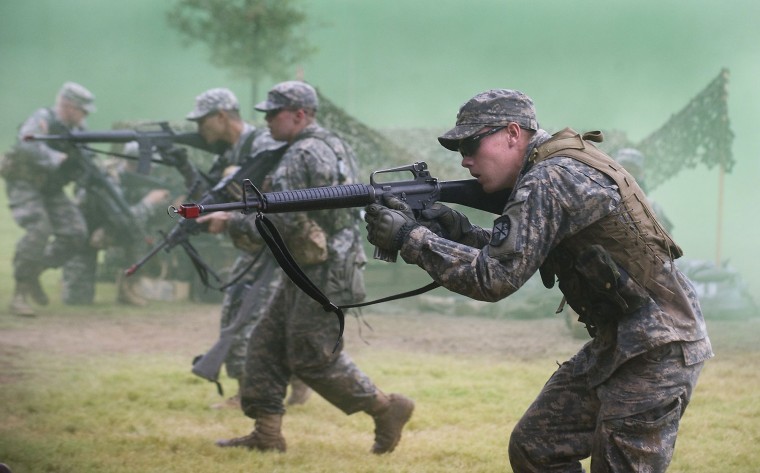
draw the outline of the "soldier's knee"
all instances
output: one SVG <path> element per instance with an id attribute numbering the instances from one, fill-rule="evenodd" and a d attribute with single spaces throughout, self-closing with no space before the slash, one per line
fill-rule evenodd
<path id="1" fill-rule="evenodd" d="M 536 471 L 531 469 L 532 463 L 526 447 L 530 441 L 524 433 L 518 423 L 513 430 L 510 436 L 508 448 L 508 453 L 510 464 L 514 472 L 517 473 L 524 471 Z"/>

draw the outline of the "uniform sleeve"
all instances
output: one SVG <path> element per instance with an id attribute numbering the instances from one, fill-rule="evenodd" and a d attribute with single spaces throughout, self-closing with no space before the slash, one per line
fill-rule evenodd
<path id="1" fill-rule="evenodd" d="M 513 198 L 508 202 L 503 214 L 494 221 L 490 242 L 482 248 L 473 248 L 444 239 L 421 227 L 412 231 L 400 253 L 406 262 L 419 265 L 437 282 L 450 290 L 477 300 L 495 302 L 517 291 L 538 269 L 552 249 L 563 239 L 577 232 L 611 212 L 617 206 L 619 199 L 616 186 L 609 178 L 589 167 L 568 158 L 554 158 L 536 166 L 521 179 Z"/>
<path id="2" fill-rule="evenodd" d="M 55 150 L 48 146 L 45 142 L 39 141 L 24 141 L 24 136 L 35 134 L 49 134 L 50 117 L 48 110 L 41 109 L 36 112 L 23 123 L 19 129 L 18 138 L 18 149 L 25 154 L 25 159 L 29 159 L 35 167 L 48 171 L 54 170 L 59 167 L 66 157 L 65 153 Z"/>

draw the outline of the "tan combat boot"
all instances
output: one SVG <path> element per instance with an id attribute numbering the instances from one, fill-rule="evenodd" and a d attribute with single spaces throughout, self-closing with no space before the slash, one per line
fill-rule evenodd
<path id="1" fill-rule="evenodd" d="M 245 436 L 224 440 L 217 441 L 216 445 L 220 447 L 243 447 L 252 450 L 286 452 L 286 442 L 281 432 L 282 419 L 282 415 L 276 414 L 266 414 L 256 418 L 254 430 L 249 434 Z"/>
<path id="2" fill-rule="evenodd" d="M 294 376 L 290 380 L 290 385 L 291 391 L 286 403 L 289 406 L 305 404 L 310 396 L 312 391 L 302 380 Z"/>
<path id="3" fill-rule="evenodd" d="M 126 305 L 143 306 L 147 305 L 147 300 L 140 295 L 137 290 L 137 286 L 139 282 L 139 278 L 126 276 L 118 272 L 116 281 L 117 287 L 117 300 L 118 302 Z"/>
<path id="4" fill-rule="evenodd" d="M 414 409 L 414 403 L 411 399 L 399 394 L 394 394 L 386 395 L 378 390 L 376 397 L 372 406 L 365 411 L 372 416 L 375 422 L 375 440 L 370 452 L 377 454 L 391 453 L 400 441 L 402 430 L 411 417 Z"/>
<path id="5" fill-rule="evenodd" d="M 27 296 L 29 293 L 28 283 L 17 282 L 15 288 L 14 295 L 9 305 L 10 312 L 18 316 L 34 317 L 36 314 L 34 310 L 27 301 Z"/>
<path id="6" fill-rule="evenodd" d="M 34 278 L 34 279 L 27 283 L 28 293 L 31 297 L 34 302 L 42 306 L 45 306 L 49 304 L 49 299 L 47 295 L 44 291 L 42 287 L 38 278 Z"/>

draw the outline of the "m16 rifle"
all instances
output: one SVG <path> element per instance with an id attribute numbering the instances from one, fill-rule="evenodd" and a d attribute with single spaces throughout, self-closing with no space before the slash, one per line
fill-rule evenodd
<path id="1" fill-rule="evenodd" d="M 149 174 L 152 162 L 174 165 L 171 159 L 173 147 L 178 144 L 200 149 L 215 154 L 219 154 L 224 151 L 225 145 L 219 144 L 209 145 L 199 133 L 195 132 L 176 133 L 167 122 L 160 122 L 154 125 L 159 128 L 155 130 L 147 130 L 125 129 L 120 130 L 84 132 L 74 131 L 56 135 L 43 135 L 37 134 L 25 136 L 24 141 L 64 141 L 74 144 L 82 145 L 86 143 L 121 143 L 136 142 L 138 146 L 138 159 L 137 172 L 141 174 Z M 154 160 L 153 155 L 157 152 L 162 156 L 163 160 Z M 135 159 L 132 156 L 110 153 L 122 158 Z M 91 148 L 85 148 L 90 151 L 98 151 Z"/>
<path id="2" fill-rule="evenodd" d="M 249 181 L 261 182 L 282 156 L 286 146 L 264 150 L 246 159 L 235 172 L 231 173 L 202 195 L 197 204 L 207 206 L 242 198 L 244 190 L 241 186 L 244 181 Z M 212 275 L 219 282 L 219 278 L 209 265 L 204 262 L 189 240 L 191 236 L 197 234 L 203 230 L 204 226 L 191 219 L 180 220 L 168 233 L 164 234 L 163 240 L 152 248 L 145 256 L 124 271 L 127 276 L 132 275 L 158 253 L 163 250 L 167 252 L 177 246 L 181 246 L 190 258 L 204 285 L 208 286 L 208 274 Z"/>
<path id="3" fill-rule="evenodd" d="M 241 201 L 211 204 L 202 202 L 181 204 L 178 208 L 170 209 L 186 219 L 193 219 L 206 212 L 240 210 L 244 212 L 275 213 L 322 210 L 357 207 L 363 207 L 373 203 L 382 203 L 383 195 L 392 195 L 407 203 L 413 211 L 424 210 L 437 201 L 462 205 L 496 214 L 501 214 L 510 192 L 509 190 L 486 194 L 476 179 L 441 181 L 430 175 L 425 162 L 418 162 L 413 164 L 373 172 L 370 177 L 370 184 L 353 184 L 301 189 L 278 192 L 262 193 L 249 182 L 245 182 Z M 379 174 L 403 172 L 409 171 L 414 176 L 411 180 L 388 182 L 379 182 L 376 178 Z M 391 262 L 397 260 L 396 252 L 389 253 L 376 248 L 374 258 Z M 255 195 L 251 195 L 246 189 L 251 189 Z"/>
<path id="4" fill-rule="evenodd" d="M 414 291 L 370 302 L 340 306 L 335 305 L 303 272 L 289 253 L 281 237 L 272 224 L 262 214 L 363 207 L 375 203 L 383 203 L 383 196 L 391 195 L 407 203 L 413 211 L 422 211 L 438 201 L 457 204 L 501 215 L 511 190 L 486 194 L 476 179 L 441 181 L 431 176 L 425 162 L 418 162 L 410 165 L 372 172 L 369 184 L 352 184 L 263 193 L 248 180 L 244 182 L 241 201 L 213 204 L 187 203 L 171 210 L 187 219 L 193 219 L 204 213 L 240 210 L 244 212 L 256 211 L 258 215 L 256 221 L 257 229 L 287 275 L 297 286 L 322 306 L 325 310 L 336 313 L 340 324 L 339 336 L 333 351 L 338 348 L 344 329 L 344 309 L 361 306 L 421 293 L 438 286 L 435 282 Z M 380 173 L 412 172 L 413 179 L 404 181 L 378 182 L 376 178 Z M 390 252 L 375 248 L 374 258 L 390 262 L 397 261 L 397 251 Z M 250 196 L 248 188 L 256 195 Z"/>

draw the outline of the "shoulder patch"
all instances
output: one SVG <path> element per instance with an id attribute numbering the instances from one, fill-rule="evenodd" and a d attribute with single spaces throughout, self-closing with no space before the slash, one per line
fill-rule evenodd
<path id="1" fill-rule="evenodd" d="M 494 221 L 490 243 L 491 246 L 500 246 L 504 241 L 508 239 L 510 233 L 511 227 L 511 221 L 508 215 L 503 215 Z"/>

